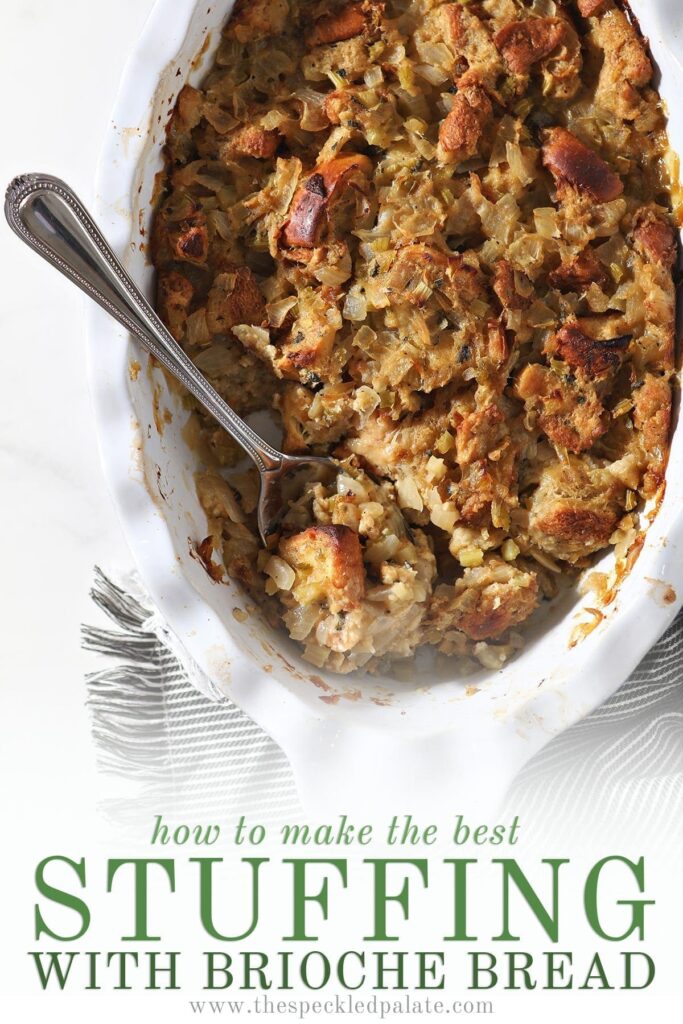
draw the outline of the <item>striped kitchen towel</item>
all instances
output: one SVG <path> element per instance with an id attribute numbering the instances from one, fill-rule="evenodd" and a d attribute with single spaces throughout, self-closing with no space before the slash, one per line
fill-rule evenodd
<path id="1" fill-rule="evenodd" d="M 277 824 L 301 814 L 291 771 L 283 752 L 264 731 L 204 678 L 203 689 L 215 693 L 212 701 L 189 681 L 202 672 L 178 645 L 133 578 L 123 589 L 96 567 L 91 597 L 111 622 L 114 628 L 82 627 L 83 648 L 111 659 L 112 665 L 86 676 L 87 696 L 99 769 L 120 782 L 111 788 L 120 795 L 122 781 L 128 784 L 124 795 L 106 796 L 101 803 L 104 816 L 119 829 L 136 830 L 136 826 L 162 810 L 209 820 L 249 812 L 261 822 Z"/>
<path id="2" fill-rule="evenodd" d="M 203 676 L 202 689 L 216 699 L 207 699 L 191 681 L 202 673 L 177 642 L 134 579 L 121 588 L 97 568 L 91 595 L 114 628 L 83 627 L 83 647 L 113 660 L 110 666 L 87 676 L 87 696 L 100 769 L 133 787 L 130 795 L 110 797 L 102 804 L 105 815 L 120 829 L 165 808 L 207 818 L 248 811 L 264 822 L 279 823 L 301 813 L 292 774 L 283 752 L 264 732 Z M 543 844 L 550 835 L 558 846 L 580 833 L 598 840 L 614 836 L 615 820 L 627 840 L 631 823 L 634 838 L 650 825 L 657 828 L 662 844 L 679 849 L 683 833 L 683 612 L 619 691 L 606 704 L 553 740 L 529 762 L 511 786 L 505 813 L 524 813 L 526 840 Z"/>

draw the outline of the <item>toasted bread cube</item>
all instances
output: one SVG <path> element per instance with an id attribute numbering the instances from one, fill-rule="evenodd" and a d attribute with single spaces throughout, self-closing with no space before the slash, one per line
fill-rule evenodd
<path id="1" fill-rule="evenodd" d="M 221 160 L 230 161 L 246 156 L 258 159 L 271 159 L 274 155 L 280 140 L 280 133 L 276 130 L 267 130 L 255 125 L 246 125 L 232 133 L 226 142 L 221 145 L 219 155 Z"/>
<path id="2" fill-rule="evenodd" d="M 293 197 L 288 219 L 283 227 L 282 239 L 288 247 L 312 248 L 319 243 L 330 207 L 350 184 L 364 187 L 367 176 L 372 172 L 372 164 L 366 155 L 349 153 L 318 165 L 299 188 Z"/>
<path id="3" fill-rule="evenodd" d="M 472 157 L 477 153 L 484 129 L 493 116 L 493 107 L 486 91 L 481 85 L 474 83 L 461 88 L 454 98 L 452 107 L 439 128 L 438 158 L 445 163 L 459 162 Z"/>
<path id="4" fill-rule="evenodd" d="M 646 495 L 651 496 L 663 482 L 668 454 L 668 445 L 672 416 L 672 395 L 671 386 L 666 377 L 660 377 L 647 373 L 643 386 L 635 392 L 634 425 L 640 433 L 640 443 L 650 463 L 643 483 Z"/>
<path id="5" fill-rule="evenodd" d="M 223 32 L 227 39 L 237 39 L 241 44 L 269 37 L 281 33 L 285 27 L 289 11 L 288 0 L 237 0 L 231 17 Z"/>
<path id="6" fill-rule="evenodd" d="M 536 65 L 540 65 L 544 73 L 544 95 L 551 95 L 560 100 L 573 98 L 581 86 L 581 74 L 583 63 L 581 43 L 573 25 L 566 16 L 551 18 L 532 18 L 506 24 L 496 35 L 494 41 L 511 73 L 520 76 L 527 76 Z"/>
<path id="7" fill-rule="evenodd" d="M 592 249 L 588 248 L 572 259 L 568 259 L 549 275 L 550 284 L 562 292 L 574 292 L 581 295 L 594 283 L 604 290 L 608 288 L 611 282 L 609 274 Z"/>
<path id="8" fill-rule="evenodd" d="M 607 546 L 616 527 L 621 509 L 618 501 L 622 488 L 613 480 L 608 483 L 599 469 L 595 469 L 591 463 L 573 458 L 569 464 L 562 463 L 552 464 L 543 470 L 538 487 L 533 496 L 530 507 L 530 538 L 533 544 L 553 557 L 573 563 Z"/>
<path id="9" fill-rule="evenodd" d="M 548 57 L 562 45 L 567 45 L 574 33 L 566 20 L 559 18 L 533 18 L 507 24 L 497 33 L 494 39 L 495 44 L 503 56 L 510 71 L 515 74 L 522 75 L 527 74 L 533 66 Z"/>
<path id="10" fill-rule="evenodd" d="M 331 612 L 349 611 L 359 606 L 365 594 L 365 572 L 358 534 L 346 526 L 331 525 L 327 526 L 313 526 L 280 542 L 279 553 L 295 569 L 296 579 L 291 591 L 294 600 L 300 605 L 326 604 Z"/>
<path id="11" fill-rule="evenodd" d="M 193 298 L 194 290 L 190 281 L 181 274 L 175 271 L 159 273 L 157 292 L 158 307 L 161 317 L 177 341 L 181 340 L 185 329 L 189 308 Z"/>
<path id="12" fill-rule="evenodd" d="M 180 223 L 176 228 L 168 231 L 168 239 L 170 247 L 171 258 L 175 260 L 201 266 L 205 265 L 208 257 L 209 245 L 208 229 L 204 213 L 198 212 Z"/>
<path id="13" fill-rule="evenodd" d="M 429 607 L 429 624 L 444 632 L 453 629 L 460 630 L 473 640 L 480 641 L 497 638 L 529 617 L 537 605 L 539 588 L 535 574 L 523 571 L 495 557 L 490 557 L 483 565 L 466 569 L 462 578 L 453 585 L 439 585 L 435 590 Z"/>
<path id="14" fill-rule="evenodd" d="M 602 340 L 591 337 L 582 328 L 582 321 L 575 320 L 565 323 L 546 345 L 545 351 L 565 361 L 572 369 L 589 378 L 595 378 L 616 373 L 621 366 L 633 336 L 628 334 Z"/>
<path id="15" fill-rule="evenodd" d="M 452 65 L 445 68 L 456 82 L 464 75 L 475 74 L 492 89 L 498 76 L 503 70 L 503 63 L 493 41 L 488 22 L 484 22 L 465 5 L 459 2 L 433 5 L 423 15 L 413 35 L 419 48 L 437 44 L 446 44 L 453 57 Z"/>
<path id="16" fill-rule="evenodd" d="M 335 340 L 339 329 L 337 319 L 329 314 L 336 311 L 337 296 L 331 289 L 329 295 L 324 289 L 317 296 L 309 290 L 301 293 L 299 300 L 299 315 L 293 325 L 289 335 L 282 345 L 275 363 L 276 372 L 287 379 L 300 380 L 304 383 L 319 383 L 327 379 L 330 373 Z"/>
<path id="17" fill-rule="evenodd" d="M 587 146 L 566 129 L 558 127 L 550 130 L 543 148 L 543 163 L 548 168 L 558 184 L 566 183 L 600 203 L 610 202 L 620 196 L 624 190 L 623 182 L 607 163 L 594 150 Z"/>
<path id="18" fill-rule="evenodd" d="M 341 72 L 347 82 L 354 82 L 362 78 L 370 63 L 365 33 L 330 45 L 315 47 L 302 59 L 301 65 L 305 80 L 311 81 L 326 81 L 330 72 L 337 74 Z"/>
<path id="19" fill-rule="evenodd" d="M 671 223 L 653 208 L 644 208 L 639 212 L 633 234 L 634 241 L 639 252 L 650 262 L 661 266 L 670 271 L 675 266 L 678 256 L 677 236 Z"/>
<path id="20" fill-rule="evenodd" d="M 361 34 L 366 28 L 366 15 L 364 9 L 367 5 L 361 2 L 355 2 L 331 13 L 318 18 L 311 29 L 306 35 L 306 44 L 310 47 L 324 46 L 349 39 Z"/>
<path id="21" fill-rule="evenodd" d="M 533 294 L 533 287 L 524 274 L 518 272 L 518 276 L 523 283 L 522 287 L 526 286 L 525 294 L 520 293 L 517 289 L 517 281 L 515 270 L 510 262 L 505 259 L 500 259 L 496 265 L 494 278 L 492 287 L 504 310 L 522 310 L 528 308 L 531 304 L 531 294 Z"/>
<path id="22" fill-rule="evenodd" d="M 591 41 L 603 50 L 604 58 L 595 93 L 595 101 L 597 105 L 617 118 L 627 121 L 636 120 L 642 109 L 642 89 L 650 83 L 654 69 L 643 42 L 637 30 L 623 11 L 613 7 L 604 13 L 594 24 L 591 34 Z"/>
<path id="23" fill-rule="evenodd" d="M 601 400 L 596 391 L 593 382 L 588 379 L 573 382 L 540 364 L 529 364 L 522 370 L 517 379 L 516 389 L 518 397 L 525 402 L 527 408 L 538 410 L 538 424 L 549 439 L 555 444 L 565 447 L 573 453 L 588 450 L 608 429 L 609 421 Z"/>
<path id="24" fill-rule="evenodd" d="M 207 298 L 207 323 L 212 334 L 225 334 L 237 325 L 246 324 L 259 325 L 265 317 L 265 303 L 257 281 L 250 269 L 246 267 L 240 267 L 234 271 L 217 275 Z"/>

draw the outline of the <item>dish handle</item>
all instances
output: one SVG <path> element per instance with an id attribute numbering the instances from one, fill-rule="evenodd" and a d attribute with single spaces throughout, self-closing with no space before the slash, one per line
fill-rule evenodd
<path id="1" fill-rule="evenodd" d="M 353 815 L 356 819 L 365 814 L 375 819 L 380 814 L 389 819 L 395 814 L 411 814 L 424 820 L 429 814 L 436 820 L 452 813 L 477 814 L 479 819 L 491 818 L 501 807 L 514 777 L 541 744 L 525 742 L 514 730 L 491 721 L 472 729 L 449 730 L 435 735 L 420 735 L 335 724 L 328 720 L 311 724 L 292 741 L 292 737 L 283 745 L 292 767 L 303 810 L 314 820 L 328 820 L 331 813 Z"/>

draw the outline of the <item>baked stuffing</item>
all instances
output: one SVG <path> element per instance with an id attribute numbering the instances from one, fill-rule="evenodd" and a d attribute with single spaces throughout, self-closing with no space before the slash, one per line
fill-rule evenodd
<path id="1" fill-rule="evenodd" d="M 497 669 L 523 642 L 518 630 L 540 603 L 611 544 L 623 554 L 636 539 L 641 509 L 661 493 L 666 465 L 674 365 L 676 235 L 666 125 L 646 46 L 624 8 L 611 0 L 338 0 L 238 0 L 202 88 L 183 87 L 168 128 L 166 182 L 152 232 L 160 312 L 175 337 L 227 401 L 241 414 L 274 407 L 280 419 L 286 452 L 332 455 L 340 462 L 336 484 L 309 483 L 288 511 L 277 551 L 263 550 L 255 525 L 257 477 L 237 466 L 241 452 L 192 401 L 194 431 L 205 467 L 196 484 L 211 530 L 204 547 L 222 554 L 227 574 L 238 579 L 272 622 L 283 623 L 313 664 L 341 672 L 409 656 L 422 644 Z"/>

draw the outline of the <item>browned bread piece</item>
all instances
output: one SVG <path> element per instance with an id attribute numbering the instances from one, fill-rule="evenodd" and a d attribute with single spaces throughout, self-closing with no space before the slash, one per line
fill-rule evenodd
<path id="1" fill-rule="evenodd" d="M 548 131 L 543 149 L 543 162 L 558 183 L 566 182 L 581 192 L 586 193 L 597 202 L 604 203 L 615 199 L 623 193 L 624 187 L 620 178 L 597 153 L 564 128 L 557 127 Z"/>
<path id="2" fill-rule="evenodd" d="M 316 604 L 325 604 L 332 613 L 351 611 L 359 605 L 365 595 L 365 574 L 359 536 L 347 526 L 326 525 L 311 527 L 280 542 L 279 552 L 295 571 L 296 577 L 291 593 L 295 601 L 301 605 Z"/>

